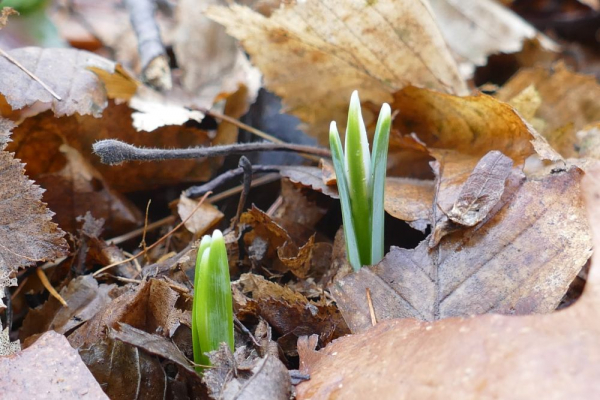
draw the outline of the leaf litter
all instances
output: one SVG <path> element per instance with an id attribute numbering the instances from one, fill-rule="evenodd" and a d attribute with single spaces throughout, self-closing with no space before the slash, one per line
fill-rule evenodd
<path id="1" fill-rule="evenodd" d="M 331 4 L 311 0 L 297 3 L 257 2 L 211 6 L 205 18 L 201 9 L 186 1 L 154 13 L 171 61 L 172 91 L 157 92 L 136 81 L 141 66 L 125 11 L 111 1 L 95 8 L 78 2 L 73 10 L 51 9 L 51 16 L 71 42 L 96 46 L 100 55 L 80 50 L 28 48 L 8 51 L 64 99 L 58 102 L 37 82 L 0 56 L 9 76 L 0 87 L 0 139 L 11 175 L 4 192 L 34 193 L 28 197 L 14 197 L 5 215 L 8 219 L 0 256 L 12 258 L 0 275 L 6 285 L 16 282 L 2 315 L 8 326 L 0 343 L 14 355 L 0 359 L 5 364 L 32 353 L 45 365 L 55 365 L 45 342 L 66 337 L 78 373 L 71 376 L 101 398 L 278 398 L 379 397 L 443 398 L 514 397 L 516 384 L 524 398 L 593 394 L 597 360 L 593 338 L 594 267 L 587 276 L 592 240 L 580 194 L 590 183 L 598 141 L 593 79 L 568 70 L 562 63 L 551 66 L 543 53 L 552 48 L 552 61 L 562 57 L 551 42 L 502 6 L 486 2 L 468 10 L 454 2 L 365 2 L 342 0 Z M 91 151 L 94 141 L 113 138 L 145 148 L 179 148 L 227 144 L 246 139 L 237 120 L 250 108 L 247 122 L 264 112 L 255 101 L 261 70 L 267 88 L 282 97 L 284 110 L 300 118 L 307 133 L 322 141 L 329 120 L 344 121 L 349 91 L 360 89 L 369 132 L 374 128 L 372 117 L 385 100 L 394 109 L 385 200 L 388 252 L 381 263 L 353 272 L 347 260 L 334 173 L 326 158 L 319 164 L 275 166 L 281 180 L 254 178 L 249 194 L 241 186 L 226 190 L 209 182 L 215 192 L 199 209 L 197 200 L 178 194 L 190 184 L 206 181 L 237 164 L 237 160 L 214 158 L 106 166 Z M 226 226 L 236 325 L 234 353 L 225 347 L 210 355 L 213 365 L 201 378 L 192 367 L 191 307 L 198 236 Z M 491 53 L 520 51 L 517 65 L 529 65 L 491 96 L 469 91 L 481 70 L 474 67 L 492 62 Z M 26 267 L 42 262 L 41 269 L 69 306 L 64 308 Z M 31 369 L 15 369 L 17 394 L 32 385 Z M 498 15 L 483 35 L 464 33 L 481 29 L 484 7 Z M 449 9 L 463 10 L 463 16 L 448 24 Z M 83 17 L 88 27 L 69 32 L 66 24 L 80 24 Z M 144 227 L 142 215 L 149 197 L 153 199 Z M 106 29 L 113 18 L 123 21 L 118 29 Z M 43 383 L 63 377 L 36 374 Z M 47 190 L 41 203 L 41 194 L 30 178 Z M 20 352 L 14 341 L 18 336 L 26 349 Z M 242 192 L 240 205 L 228 197 Z M 182 219 L 187 229 L 171 229 Z M 114 263 L 119 264 L 101 273 L 90 274 Z M 287 132 L 266 123 L 265 130 Z M 587 278 L 584 296 L 575 303 Z M 26 257 L 12 257 L 18 248 Z M 240 47 L 225 31 L 240 39 Z"/>

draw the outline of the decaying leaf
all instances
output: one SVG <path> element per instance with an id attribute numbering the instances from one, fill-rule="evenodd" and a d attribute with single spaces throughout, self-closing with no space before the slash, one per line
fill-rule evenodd
<path id="1" fill-rule="evenodd" d="M 268 215 L 254 206 L 251 210 L 243 214 L 240 219 L 241 223 L 246 224 L 255 228 L 245 235 L 244 239 L 249 246 L 256 246 L 251 250 L 253 258 L 258 262 L 270 260 L 275 260 L 272 264 L 273 269 L 282 272 L 290 271 L 295 275 L 301 278 L 305 277 L 310 267 L 310 262 L 312 246 L 314 242 L 314 236 L 311 236 L 305 244 L 299 248 L 285 229 Z"/>
<path id="2" fill-rule="evenodd" d="M 298 343 L 303 371 L 310 374 L 311 380 L 297 386 L 297 399 L 323 399 L 335 396 L 346 399 L 360 399 L 376 396 L 380 399 L 417 398 L 442 399 L 507 398 L 520 400 L 536 398 L 575 399 L 586 399 L 600 396 L 597 383 L 600 378 L 600 350 L 597 339 L 600 334 L 598 303 L 600 299 L 600 267 L 595 257 L 583 296 L 576 304 L 564 310 L 548 315 L 511 316 L 487 315 L 470 318 L 454 318 L 433 322 L 422 322 L 409 319 L 385 321 L 364 333 L 343 338 L 317 353 L 307 340 Z M 597 167 L 584 181 L 591 226 L 594 232 L 594 247 L 600 246 L 600 205 L 600 171 Z"/>
<path id="3" fill-rule="evenodd" d="M 0 392 L 4 398 L 11 399 L 34 398 L 38 399 L 51 398 L 77 399 L 82 398 L 93 400 L 109 400 L 98 383 L 80 358 L 76 350 L 71 347 L 65 337 L 51 330 L 43 335 L 30 347 L 9 357 L 0 357 L 0 370 L 2 374 L 0 381 Z"/>
<path id="4" fill-rule="evenodd" d="M 3 150 L 4 145 L 0 149 L 0 210 L 0 308 L 5 307 L 2 301 L 5 287 L 16 285 L 15 273 L 20 269 L 40 261 L 53 260 L 67 254 L 67 244 L 63 237 L 64 233 L 51 219 L 53 214 L 41 201 L 43 190 L 28 179 L 24 172 L 24 165 L 15 159 L 13 154 Z M 6 138 L 11 124 L 0 118 L 0 127 L 5 135 L 0 136 Z M 3 139 L 5 145 L 7 139 Z"/>
<path id="5" fill-rule="evenodd" d="M 300 184 L 305 187 L 321 192 L 326 195 L 333 198 L 340 198 L 335 185 L 335 172 L 333 172 L 333 185 L 329 183 L 324 183 L 324 175 L 321 168 L 306 166 L 285 166 L 280 171 L 281 176 L 288 178 L 292 182 Z"/>
<path id="6" fill-rule="evenodd" d="M 3 7 L 0 11 L 0 29 L 2 29 L 6 24 L 10 15 L 18 15 L 17 11 L 10 7 Z"/>
<path id="7" fill-rule="evenodd" d="M 371 326 L 371 317 L 365 291 L 370 290 L 375 315 L 378 321 L 393 318 L 415 318 L 428 321 L 455 316 L 465 316 L 492 312 L 507 314 L 548 313 L 555 309 L 571 283 L 591 254 L 591 239 L 580 196 L 580 181 L 584 172 L 574 167 L 567 171 L 555 173 L 540 179 L 529 179 L 525 181 L 511 177 L 500 201 L 483 221 L 472 228 L 446 236 L 437 248 L 429 249 L 426 240 L 413 250 L 395 248 L 377 265 L 364 268 L 336 283 L 331 291 L 346 321 L 353 332 L 362 332 Z"/>
<path id="8" fill-rule="evenodd" d="M 450 48 L 461 63 L 465 77 L 470 78 L 476 66 L 486 65 L 489 56 L 498 53 L 515 53 L 522 50 L 526 39 L 538 39 L 544 48 L 555 51 L 559 49 L 557 45 L 512 11 L 492 0 L 429 0 L 441 31 Z"/>
<path id="9" fill-rule="evenodd" d="M 14 111 L 27 106 L 31 106 L 37 102 L 51 104 L 52 109 L 57 116 L 77 114 L 84 115 L 90 114 L 99 117 L 102 111 L 107 106 L 107 96 L 112 98 L 125 95 L 132 96 L 136 89 L 136 85 L 130 76 L 129 76 L 113 62 L 89 52 L 73 49 L 45 49 L 31 47 L 11 50 L 9 54 L 56 92 L 61 97 L 60 101 L 56 99 L 44 88 L 38 83 L 34 81 L 22 70 L 4 57 L 0 57 L 0 69 L 3 74 L 3 78 L 0 82 L 0 92 Z M 104 82 L 109 76 L 112 80 L 110 84 L 119 88 L 111 90 Z M 92 68 L 100 74 L 96 74 L 89 69 Z"/>
<path id="10" fill-rule="evenodd" d="M 266 320 L 273 329 L 284 338 L 288 335 L 296 338 L 302 335 L 318 333 L 322 342 L 326 343 L 348 332 L 347 328 L 336 307 L 332 305 L 325 305 L 310 301 L 304 296 L 288 288 L 266 280 L 258 275 L 248 274 L 243 274 L 238 281 L 234 283 L 234 310 L 240 319 L 259 316 Z M 284 348 L 285 351 L 290 351 L 295 349 Z"/>
<path id="11" fill-rule="evenodd" d="M 290 398 L 291 390 L 291 384 L 289 372 L 285 366 L 276 356 L 269 354 L 260 359 L 255 353 L 249 352 L 243 347 L 237 349 L 234 355 L 227 346 L 222 345 L 219 350 L 211 352 L 209 356 L 213 368 L 206 370 L 204 374 L 203 379 L 209 390 L 210 397 L 213 399 L 234 400 L 238 399 L 251 400 L 259 399 L 263 400 L 286 400 Z"/>
<path id="12" fill-rule="evenodd" d="M 229 33 L 240 41 L 264 76 L 266 86 L 282 98 L 288 110 L 310 125 L 310 132 L 325 143 L 327 137 L 329 121 L 333 120 L 343 123 L 346 119 L 348 97 L 353 90 L 359 90 L 363 102 L 368 101 L 377 105 L 391 101 L 391 94 L 409 84 L 420 85 L 452 93 L 465 94 L 466 87 L 437 27 L 428 4 L 424 1 L 400 1 L 382 0 L 374 2 L 361 2 L 342 0 L 324 3 L 319 1 L 310 1 L 286 4 L 266 17 L 244 6 L 212 7 L 208 9 L 207 16 L 224 25 Z"/>

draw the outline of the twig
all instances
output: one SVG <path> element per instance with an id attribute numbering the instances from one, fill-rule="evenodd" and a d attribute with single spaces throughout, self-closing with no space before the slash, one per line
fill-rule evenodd
<path id="1" fill-rule="evenodd" d="M 102 268 L 95 272 L 92 276 L 97 277 L 101 273 L 115 266 L 123 264 L 133 260 L 145 254 L 152 249 L 162 242 L 176 231 L 188 221 L 200 207 L 206 199 L 210 193 L 209 192 L 201 199 L 192 211 L 188 217 L 183 220 L 176 226 L 166 234 L 155 242 L 155 243 L 148 247 L 144 250 L 137 254 L 124 260 L 110 264 Z"/>
<path id="2" fill-rule="evenodd" d="M 232 230 L 236 228 L 238 224 L 245 205 L 247 200 L 248 195 L 251 188 L 252 178 L 252 165 L 248 159 L 244 156 L 242 156 L 239 161 L 239 166 L 243 171 L 243 177 L 242 192 L 241 192 L 235 217 L 232 222 L 231 227 Z"/>
<path id="3" fill-rule="evenodd" d="M 237 327 L 244 333 L 248 335 L 256 347 L 260 348 L 262 347 L 261 345 L 250 331 L 249 329 L 245 327 L 241 321 L 234 314 L 234 322 Z"/>
<path id="4" fill-rule="evenodd" d="M 160 31 L 155 19 L 155 2 L 151 0 L 125 0 L 124 2 L 130 16 L 130 20 L 138 41 L 138 51 L 142 68 L 142 79 L 158 90 L 163 91 L 170 90 L 172 86 L 171 73 L 169 66 L 169 60 L 160 36 Z"/>
<path id="5" fill-rule="evenodd" d="M 107 243 L 111 243 L 117 245 L 125 242 L 143 234 L 145 228 L 141 227 L 122 235 L 106 240 Z M 230 189 L 207 198 L 206 201 L 213 203 L 224 199 L 234 195 L 240 193 L 242 189 L 241 185 L 239 185 Z M 152 231 L 166 225 L 172 224 L 177 218 L 172 215 L 149 224 L 146 229 L 146 233 Z M 279 174 L 267 174 L 252 181 L 251 187 L 258 186 L 264 184 L 269 183 L 279 178 Z"/>
<path id="6" fill-rule="evenodd" d="M 370 289 L 368 288 L 366 288 L 366 292 L 367 300 L 369 308 L 372 326 L 375 326 L 377 323 L 375 312 L 372 301 L 371 296 Z"/>
<path id="7" fill-rule="evenodd" d="M 227 171 L 208 182 L 202 185 L 190 187 L 183 193 L 190 198 L 196 198 L 202 196 L 205 192 L 216 190 L 214 189 L 230 180 L 245 174 L 244 167 L 239 167 L 234 169 Z M 273 165 L 249 165 L 250 173 L 250 177 L 253 173 L 270 172 L 279 172 L 282 167 Z M 244 185 L 247 183 L 244 180 Z M 241 191 L 245 190 L 243 187 Z"/>
<path id="8" fill-rule="evenodd" d="M 36 268 L 36 272 L 38 277 L 43 285 L 53 297 L 57 299 L 64 307 L 68 308 L 68 305 L 66 301 L 62 297 L 54 288 L 49 281 L 45 273 L 42 268 Z"/>
<path id="9" fill-rule="evenodd" d="M 0 55 L 4 56 L 7 59 L 14 64 L 24 72 L 30 77 L 37 82 L 55 98 L 60 101 L 63 99 L 57 94 L 47 85 L 39 78 L 31 72 L 19 62 L 2 49 L 0 49 Z"/>
<path id="10" fill-rule="evenodd" d="M 146 235 L 147 231 L 148 223 L 149 210 L 151 202 L 151 199 L 149 199 L 147 205 L 146 209 L 145 218 L 142 237 L 141 242 L 138 247 L 142 248 L 145 252 L 147 247 L 146 239 Z"/>
<path id="11" fill-rule="evenodd" d="M 139 148 L 129 144 L 113 139 L 97 141 L 93 146 L 93 150 L 101 159 L 102 163 L 110 165 L 117 165 L 129 161 L 156 161 L 180 159 L 196 159 L 210 157 L 234 155 L 241 155 L 254 152 L 263 151 L 284 151 L 311 154 L 317 155 L 321 157 L 331 157 L 330 151 L 326 149 L 312 146 L 284 143 L 269 143 L 263 142 L 249 143 L 181 149 L 155 149 Z"/>

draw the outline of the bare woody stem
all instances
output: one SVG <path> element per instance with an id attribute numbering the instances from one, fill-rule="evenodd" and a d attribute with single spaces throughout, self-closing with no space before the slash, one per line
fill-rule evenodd
<path id="1" fill-rule="evenodd" d="M 112 139 L 97 141 L 93 146 L 93 150 L 101 159 L 102 163 L 112 165 L 117 165 L 129 161 L 156 161 L 180 159 L 196 159 L 210 157 L 246 154 L 261 151 L 281 151 L 294 152 L 317 155 L 317 156 L 330 158 L 331 154 L 329 150 L 311 146 L 283 143 L 268 143 L 264 142 L 236 144 L 228 145 L 182 149 L 155 149 L 139 148 L 121 141 Z"/>
<path id="2" fill-rule="evenodd" d="M 240 167 L 227 171 L 208 182 L 202 185 L 190 187 L 183 193 L 190 198 L 196 198 L 201 196 L 208 192 L 211 192 L 226 182 L 242 175 L 250 175 L 255 173 L 278 172 L 286 166 L 268 165 L 251 165 L 251 173 L 249 174 L 247 170 L 243 167 Z M 243 191 L 250 190 L 251 179 L 244 179 L 244 187 Z M 246 190 L 246 185 L 248 186 Z"/>

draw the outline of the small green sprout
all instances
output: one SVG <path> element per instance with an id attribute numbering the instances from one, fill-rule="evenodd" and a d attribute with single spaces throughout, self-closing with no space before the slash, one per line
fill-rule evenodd
<path id="1" fill-rule="evenodd" d="M 207 366 L 211 364 L 205 353 L 218 349 L 221 342 L 225 342 L 234 352 L 234 339 L 232 294 L 230 284 L 229 268 L 225 243 L 222 233 L 218 230 L 214 230 L 212 238 L 206 234 L 201 241 L 198 251 L 195 270 L 193 308 L 192 313 L 192 333 L 194 360 L 196 364 Z M 196 367 L 198 372 L 202 372 L 202 367 Z"/>
<path id="2" fill-rule="evenodd" d="M 331 123 L 329 138 L 341 204 L 345 239 L 349 262 L 355 271 L 366 265 L 373 265 L 380 261 L 384 254 L 384 194 L 387 158 L 391 120 L 391 110 L 389 104 L 383 104 L 379 116 L 374 137 L 373 150 L 371 159 L 365 125 L 362 116 L 360 103 L 357 91 L 354 91 L 351 96 L 345 140 L 345 156 L 335 121 Z"/>

